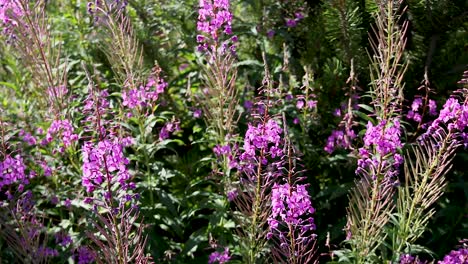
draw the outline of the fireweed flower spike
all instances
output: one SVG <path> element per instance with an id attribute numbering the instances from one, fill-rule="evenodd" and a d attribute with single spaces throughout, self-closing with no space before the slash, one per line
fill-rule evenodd
<path id="1" fill-rule="evenodd" d="M 24 163 L 23 158 L 18 154 L 14 155 L 16 156 L 7 155 L 5 159 L 0 162 L 0 190 L 4 188 L 4 187 L 8 187 L 14 184 L 19 184 L 18 189 L 23 189 L 25 184 L 26 186 L 29 182 L 29 177 L 25 174 L 26 167 Z"/>
<path id="2" fill-rule="evenodd" d="M 124 145 L 116 138 L 112 140 L 103 140 L 96 144 L 87 141 L 82 148 L 83 154 L 83 174 L 82 183 L 87 192 L 92 192 L 105 181 L 108 173 L 111 173 L 113 176 L 111 184 L 117 184 L 124 189 L 128 188 L 127 181 L 131 178 L 126 165 L 130 162 L 123 154 L 123 149 Z"/>
<path id="3" fill-rule="evenodd" d="M 237 195 L 231 198 L 241 210 L 244 215 L 250 215 L 251 225 L 243 228 L 250 234 L 244 235 L 250 248 L 249 254 L 245 257 L 250 263 L 254 263 L 261 253 L 255 251 L 265 247 L 262 243 L 267 242 L 272 244 L 273 259 L 280 261 L 286 260 L 290 263 L 301 263 L 300 259 L 305 260 L 311 258 L 313 250 L 311 246 L 315 237 L 313 233 L 315 228 L 314 219 L 310 216 L 315 210 L 311 204 L 310 197 L 307 192 L 306 185 L 296 184 L 294 168 L 289 168 L 288 177 L 284 176 L 288 162 L 286 161 L 292 153 L 285 153 L 284 130 L 275 119 L 269 117 L 265 109 L 263 118 L 255 125 L 250 123 L 244 138 L 244 143 L 240 154 L 237 168 L 241 173 L 239 186 L 236 186 Z M 215 151 L 221 154 L 228 149 L 218 146 Z M 260 227 L 264 225 L 268 226 L 268 232 L 263 232 Z"/>
<path id="4" fill-rule="evenodd" d="M 356 170 L 356 174 L 361 174 L 365 171 L 382 172 L 385 177 L 393 178 L 397 175 L 399 166 L 403 163 L 403 156 L 397 152 L 403 146 L 400 140 L 401 132 L 399 119 L 395 118 L 389 122 L 382 120 L 375 126 L 369 121 L 367 125 L 367 129 L 364 138 L 364 146 L 358 150 L 361 157 L 358 161 L 358 167 Z M 378 178 L 379 175 L 371 174 Z"/>
<path id="5" fill-rule="evenodd" d="M 358 137 L 353 128 L 355 124 L 353 111 L 359 109 L 358 101 L 360 97 L 357 93 L 358 86 L 357 85 L 357 78 L 355 77 L 354 68 L 352 67 L 347 83 L 349 84 L 347 95 L 348 96 L 347 101 L 342 102 L 340 108 L 336 108 L 333 113 L 334 116 L 342 118 L 338 126 L 338 128 L 333 130 L 331 134 L 327 139 L 327 143 L 324 149 L 327 153 L 332 154 L 335 150 L 340 148 L 349 150 L 353 149 L 352 143 Z"/>
<path id="6" fill-rule="evenodd" d="M 132 193 L 136 186 L 130 180 L 131 176 L 127 166 L 129 162 L 124 153 L 124 149 L 133 144 L 133 138 L 122 136 L 126 132 L 112 118 L 112 109 L 108 99 L 109 94 L 106 90 L 98 91 L 91 77 L 84 66 L 89 81 L 88 94 L 83 106 L 85 129 L 87 135 L 83 137 L 84 142 L 82 148 L 82 184 L 89 196 L 83 201 L 94 206 L 91 213 L 96 231 L 87 233 L 88 237 L 99 247 L 99 257 L 103 257 L 109 262 L 122 264 L 127 263 L 147 263 L 148 259 L 143 250 L 146 242 L 142 234 L 143 224 L 136 228 L 135 223 L 138 219 L 139 213 L 135 203 L 139 195 Z M 104 244 L 99 236 L 107 237 Z M 107 213 L 101 214 L 102 209 Z"/>
<path id="7" fill-rule="evenodd" d="M 96 141 L 90 140 L 84 143 L 82 147 L 83 162 L 82 169 L 83 170 L 82 183 L 88 193 L 92 194 L 97 189 L 102 190 L 102 184 L 105 182 L 111 186 L 117 185 L 124 194 L 132 185 L 127 182 L 131 177 L 127 168 L 129 161 L 125 156 L 123 152 L 124 148 L 131 145 L 134 141 L 130 138 L 117 137 L 109 128 L 115 129 L 110 122 L 106 118 L 109 111 L 109 103 L 107 100 L 108 93 L 106 90 L 99 92 L 99 96 L 94 96 L 92 91 L 85 102 L 84 111 L 88 116 L 84 119 L 89 124 L 87 128 L 98 132 Z M 103 196 L 108 197 L 109 194 Z"/>
<path id="8" fill-rule="evenodd" d="M 390 216 L 394 208 L 394 198 L 395 186 L 398 181 L 399 166 L 403 163 L 403 157 L 400 153 L 403 145 L 400 139 L 401 133 L 400 116 L 403 99 L 404 76 L 408 62 L 404 59 L 408 22 L 402 18 L 405 8 L 402 1 L 378 1 L 374 31 L 378 38 L 370 41 L 373 54 L 370 58 L 372 62 L 371 73 L 371 89 L 369 94 L 372 99 L 372 107 L 368 110 L 377 118 L 372 122 L 368 122 L 364 140 L 364 146 L 359 149 L 357 155 L 359 157 L 356 172 L 360 177 L 356 182 L 356 187 L 351 190 L 349 205 L 347 209 L 347 223 L 345 229 L 350 247 L 348 258 L 352 258 L 354 263 L 371 263 L 375 262 L 376 251 L 385 240 L 385 227 L 390 221 Z"/>
<path id="9" fill-rule="evenodd" d="M 12 35 L 12 28 L 18 26 L 18 20 L 23 16 L 24 12 L 19 3 L 18 0 L 0 0 L 0 29 L 4 29 L 2 33 L 10 38 L 14 38 L 16 36 Z"/>
<path id="10" fill-rule="evenodd" d="M 265 117 L 265 120 L 259 120 L 257 124 L 250 124 L 244 138 L 244 143 L 238 157 L 237 168 L 239 172 L 239 183 L 232 186 L 231 190 L 235 188 L 236 192 L 229 195 L 238 208 L 240 212 L 238 220 L 242 227 L 239 234 L 240 237 L 247 246 L 247 250 L 241 253 L 245 261 L 249 263 L 254 263 L 261 258 L 262 252 L 267 243 L 266 233 L 260 227 L 266 225 L 268 221 L 268 217 L 271 213 L 270 198 L 272 185 L 282 173 L 280 168 L 284 165 L 280 158 L 283 156 L 282 137 L 282 129 L 275 120 Z M 215 151 L 221 154 L 228 150 L 227 147 L 218 146 Z M 244 217 L 248 217 L 249 221 L 242 220 Z"/>
<path id="11" fill-rule="evenodd" d="M 228 46 L 230 41 L 232 43 L 237 41 L 237 37 L 235 35 L 229 40 L 221 42 L 221 36 L 224 35 L 228 36 L 233 34 L 231 25 L 233 16 L 229 9 L 230 5 L 229 0 L 199 0 L 199 12 L 197 25 L 197 29 L 201 34 L 197 35 L 197 42 L 199 43 L 198 50 L 201 51 L 208 51 L 215 53 L 219 51 L 222 55 L 229 49 L 235 54 L 235 45 Z"/>
<path id="12" fill-rule="evenodd" d="M 63 153 L 65 148 L 69 148 L 72 144 L 78 140 L 78 135 L 74 133 L 74 129 L 71 122 L 66 119 L 62 120 L 54 120 L 47 131 L 46 137 L 41 141 L 41 145 L 46 145 L 52 142 L 58 135 L 59 143 L 62 143 L 64 148 L 60 147 L 58 152 Z"/>
<path id="13" fill-rule="evenodd" d="M 444 105 L 438 116 L 432 123 L 429 127 L 426 133 L 421 136 L 421 140 L 431 134 L 437 133 L 445 128 L 442 127 L 447 127 L 449 131 L 458 133 L 460 137 L 461 142 L 465 147 L 468 147 L 468 133 L 465 131 L 468 126 L 468 98 L 465 94 L 465 99 L 462 104 L 454 97 L 449 98 Z M 467 93 L 467 91 L 464 92 Z"/>
<path id="14" fill-rule="evenodd" d="M 164 93 L 164 92 L 168 85 L 163 78 L 159 77 L 161 70 L 159 67 L 155 67 L 155 69 L 148 78 L 145 85 L 140 85 L 138 89 L 136 88 L 125 89 L 122 94 L 123 106 L 127 107 L 131 109 L 137 108 L 152 107 L 158 99 L 160 94 Z"/>
<path id="15" fill-rule="evenodd" d="M 233 44 L 238 41 L 237 36 L 233 35 L 232 28 L 232 22 L 233 16 L 230 10 L 230 0 L 200 0 L 199 3 L 197 29 L 199 33 L 196 38 L 198 45 L 198 51 L 203 54 L 199 62 L 204 70 L 204 74 L 202 75 L 203 83 L 200 93 L 196 93 L 195 97 L 201 109 L 196 112 L 196 116 L 203 117 L 210 128 L 210 131 L 214 138 L 215 144 L 221 146 L 228 146 L 236 139 L 235 133 L 236 125 L 239 119 L 239 115 L 237 106 L 239 101 L 238 96 L 238 88 L 236 84 L 237 73 L 236 58 L 236 46 Z M 220 188 L 225 191 L 230 189 L 230 182 L 232 181 L 231 170 L 237 163 L 232 158 L 218 157 L 220 162 L 217 164 L 220 168 L 215 170 L 224 176 L 219 178 Z M 227 157 L 234 156 L 231 152 Z"/>
<path id="16" fill-rule="evenodd" d="M 266 237 L 273 242 L 274 246 L 272 250 L 275 261 L 281 263 L 285 261 L 288 263 L 312 263 L 315 252 L 315 241 L 316 235 L 313 233 L 316 228 L 313 216 L 315 211 L 311 202 L 311 198 L 308 193 L 306 184 L 299 184 L 300 179 L 296 170 L 296 165 L 297 159 L 288 138 L 283 143 L 285 153 L 281 158 L 283 161 L 283 174 L 279 176 L 272 188 L 271 195 L 271 213 L 268 218 L 269 231 Z M 286 135 L 288 134 L 285 126 L 284 130 Z"/>
<path id="17" fill-rule="evenodd" d="M 438 112 L 437 111 L 437 105 L 435 101 L 431 99 L 427 99 L 428 103 L 424 98 L 419 97 L 415 97 L 406 116 L 407 119 L 412 120 L 418 123 L 422 129 L 426 129 L 429 125 L 429 123 L 425 122 L 424 121 L 426 115 L 427 117 L 427 114 L 432 117 L 437 116 Z"/>

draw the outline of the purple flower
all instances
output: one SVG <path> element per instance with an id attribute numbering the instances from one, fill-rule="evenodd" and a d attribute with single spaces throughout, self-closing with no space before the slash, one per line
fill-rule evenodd
<path id="1" fill-rule="evenodd" d="M 317 101 L 315 100 L 311 100 L 307 101 L 307 107 L 310 109 L 315 108 L 317 105 Z"/>
<path id="2" fill-rule="evenodd" d="M 57 196 L 53 195 L 51 198 L 51 203 L 55 205 L 57 205 L 59 202 L 59 200 Z"/>
<path id="3" fill-rule="evenodd" d="M 252 101 L 248 100 L 247 99 L 244 103 L 244 108 L 245 106 L 246 110 L 248 110 L 252 109 L 253 105 Z"/>
<path id="4" fill-rule="evenodd" d="M 11 19 L 11 16 L 15 17 L 18 16 L 18 17 L 23 15 L 23 11 L 17 1 L 13 0 L 0 0 L 0 21 L 3 23 L 9 23 Z"/>
<path id="5" fill-rule="evenodd" d="M 425 110 L 423 106 L 423 99 L 420 97 L 415 97 L 411 105 L 411 109 L 408 113 L 406 117 L 417 122 L 421 122 L 423 117 L 422 115 L 424 110 Z M 427 106 L 429 109 L 429 115 L 434 116 L 438 115 L 437 114 L 437 106 L 435 101 L 430 99 Z"/>
<path id="6" fill-rule="evenodd" d="M 414 260 L 415 260 L 415 258 L 409 254 L 403 254 L 402 256 L 401 254 L 400 260 L 400 264 L 413 264 Z"/>
<path id="7" fill-rule="evenodd" d="M 170 133 L 172 133 L 176 131 L 180 131 L 180 122 L 176 120 L 172 120 L 174 121 L 168 122 L 162 127 L 162 128 L 159 135 L 159 139 L 162 140 L 168 139 L 170 135 Z"/>
<path id="8" fill-rule="evenodd" d="M 326 146 L 325 146 L 324 150 L 330 154 L 334 151 L 336 147 L 341 145 L 340 143 L 344 142 L 343 137 L 344 139 L 344 135 L 343 131 L 335 130 L 333 130 L 331 135 L 328 137 Z"/>
<path id="9" fill-rule="evenodd" d="M 35 257 L 41 258 L 45 258 L 56 257 L 59 255 L 58 250 L 47 247 L 40 246 L 37 250 L 37 256 Z"/>
<path id="10" fill-rule="evenodd" d="M 77 249 L 77 252 L 78 264 L 89 264 L 94 262 L 96 257 L 96 256 L 95 252 L 92 251 L 86 247 L 81 247 Z"/>
<path id="11" fill-rule="evenodd" d="M 202 115 L 202 110 L 200 109 L 196 109 L 193 113 L 194 118 L 200 118 Z"/>
<path id="12" fill-rule="evenodd" d="M 59 135 L 62 143 L 63 143 L 64 147 L 67 148 L 71 146 L 73 142 L 77 141 L 78 139 L 78 135 L 73 133 L 74 129 L 70 121 L 66 119 L 62 120 L 54 120 L 48 130 L 46 135 L 45 142 L 40 143 L 43 144 L 47 144 L 51 142 L 54 138 L 54 136 Z"/>
<path id="13" fill-rule="evenodd" d="M 303 100 L 298 100 L 296 104 L 297 109 L 302 109 L 303 108 L 305 103 L 304 102 Z"/>
<path id="14" fill-rule="evenodd" d="M 295 15 L 296 19 L 300 20 L 304 18 L 304 14 L 300 12 L 296 12 Z"/>
<path id="15" fill-rule="evenodd" d="M 462 248 L 458 250 L 453 250 L 440 261 L 438 261 L 438 264 L 467 264 L 468 262 L 468 249 L 464 248 Z"/>
<path id="16" fill-rule="evenodd" d="M 218 145 L 213 148 L 213 152 L 214 152 L 216 156 L 220 156 L 229 154 L 231 151 L 231 149 L 229 145 L 222 146 Z"/>
<path id="17" fill-rule="evenodd" d="M 204 51 L 209 47 L 215 46 L 212 44 L 218 42 L 221 35 L 232 35 L 232 29 L 231 25 L 233 16 L 229 10 L 230 6 L 229 0 L 199 0 L 199 10 L 198 15 L 197 30 L 201 32 L 201 34 L 197 36 L 197 41 L 199 44 L 198 50 Z M 225 42 L 218 46 L 227 46 L 227 42 Z"/>
<path id="18" fill-rule="evenodd" d="M 228 191 L 227 196 L 229 202 L 230 200 L 230 202 L 234 200 L 238 195 L 238 193 L 237 189 L 233 189 L 233 190 Z"/>
<path id="19" fill-rule="evenodd" d="M 122 105 L 132 109 L 139 107 L 151 107 L 158 99 L 160 94 L 164 93 L 164 90 L 167 88 L 168 84 L 159 76 L 161 69 L 157 67 L 149 77 L 147 81 L 146 85 L 140 85 L 138 89 L 134 88 L 134 89 L 127 90 L 122 93 L 122 98 L 123 100 Z"/>
<path id="20" fill-rule="evenodd" d="M 437 114 L 437 105 L 435 101 L 430 99 L 429 102 L 428 107 L 429 105 L 429 114 L 432 116 L 436 116 Z"/>
<path id="21" fill-rule="evenodd" d="M 209 258 L 208 263 L 211 264 L 217 262 L 219 258 L 220 254 L 219 252 L 215 251 L 216 252 L 212 252 L 209 256 Z"/>
<path id="22" fill-rule="evenodd" d="M 441 125 L 446 126 L 449 130 L 458 132 L 462 142 L 467 146 L 468 139 L 467 134 L 465 131 L 468 126 L 468 104 L 466 100 L 463 104 L 460 104 L 458 100 L 454 98 L 449 98 L 444 105 L 438 116 L 432 123 L 429 127 L 427 132 L 422 136 L 424 137 L 428 135 L 433 133 L 437 133 L 441 129 Z"/>
<path id="23" fill-rule="evenodd" d="M 275 33 L 276 32 L 272 29 L 271 29 L 267 31 L 267 37 L 270 38 L 270 39 L 274 37 Z"/>
<path id="24" fill-rule="evenodd" d="M 55 242 L 59 245 L 65 247 L 73 243 L 73 241 L 71 237 L 65 233 L 61 232 L 55 234 Z"/>
<path id="25" fill-rule="evenodd" d="M 3 27 L 3 33 L 10 37 L 12 37 L 12 31 L 14 27 L 18 26 L 18 23 L 21 19 L 24 14 L 24 11 L 18 3 L 17 1 L 13 0 L 0 0 L 0 27 Z"/>
<path id="26" fill-rule="evenodd" d="M 34 137 L 29 133 L 28 133 L 23 130 L 22 129 L 18 135 L 23 137 L 23 141 L 25 141 L 29 145 L 31 146 L 36 145 L 37 142 L 35 137 Z"/>
<path id="27" fill-rule="evenodd" d="M 20 155 L 16 155 L 13 157 L 8 154 L 3 161 L 0 161 L 0 191 L 3 187 L 7 187 L 11 185 L 16 184 L 24 185 L 29 183 L 29 177 L 25 174 L 26 167 L 24 163 L 23 159 Z"/>
<path id="28" fill-rule="evenodd" d="M 30 213 L 34 208 L 35 202 L 33 199 L 33 194 L 31 190 L 29 190 L 22 194 L 18 200 L 17 204 L 21 209 L 23 213 Z"/>
<path id="29" fill-rule="evenodd" d="M 170 135 L 169 136 L 169 132 L 167 128 L 165 127 L 167 126 L 163 126 L 163 127 L 160 132 L 159 136 L 159 140 L 163 140 L 168 139 Z"/>
<path id="30" fill-rule="evenodd" d="M 341 109 L 340 108 L 336 108 L 333 113 L 334 116 L 339 117 L 341 116 Z"/>
<path id="31" fill-rule="evenodd" d="M 45 162 L 41 162 L 40 165 L 42 167 L 43 171 L 43 175 L 47 177 L 52 175 L 52 170 L 50 166 L 48 166 L 48 164 L 44 161 Z"/>
<path id="32" fill-rule="evenodd" d="M 126 187 L 126 181 L 130 179 L 130 175 L 126 166 L 130 161 L 123 155 L 123 147 L 117 137 L 113 139 L 104 139 L 96 144 L 89 142 L 85 142 L 82 149 L 83 157 L 83 165 L 82 167 L 83 171 L 82 184 L 86 189 L 87 192 L 92 192 L 104 182 L 109 174 L 112 175 L 111 183 L 107 184 L 118 184 L 123 187 Z"/>
<path id="33" fill-rule="evenodd" d="M 303 224 L 305 220 L 301 217 L 309 214 L 313 214 L 315 210 L 312 206 L 309 194 L 305 188 L 307 186 L 299 184 L 292 187 L 288 183 L 280 185 L 276 183 L 272 189 L 272 213 L 269 219 L 270 227 L 274 229 L 277 225 L 276 218 L 280 218 L 285 224 L 299 225 Z M 310 230 L 314 230 L 316 225 L 309 225 Z"/>
<path id="34" fill-rule="evenodd" d="M 245 136 L 244 143 L 244 152 L 241 156 L 241 160 L 255 159 L 255 154 L 256 150 L 263 150 L 268 152 L 274 156 L 278 156 L 282 155 L 282 150 L 278 147 L 281 141 L 280 133 L 281 135 L 282 130 L 279 126 L 274 120 L 270 119 L 265 125 L 261 124 L 254 126 L 250 124 Z"/>
<path id="35" fill-rule="evenodd" d="M 280 169 L 278 169 L 281 163 L 275 162 L 269 162 L 273 159 L 281 158 L 284 154 L 282 145 L 283 141 L 281 135 L 283 132 L 281 128 L 275 120 L 270 119 L 264 123 L 260 123 L 255 126 L 251 124 L 248 124 L 248 128 L 244 138 L 243 150 L 238 157 L 238 161 L 234 161 L 234 159 L 230 156 L 230 163 L 236 163 L 238 170 L 245 173 L 249 177 L 255 177 L 256 168 L 261 164 L 263 166 L 268 164 L 270 173 L 269 176 L 276 176 L 282 173 Z"/>
<path id="36" fill-rule="evenodd" d="M 222 254 L 220 256 L 218 260 L 220 264 L 222 264 L 228 262 L 230 259 L 230 254 L 229 249 L 230 248 L 226 247 Z"/>
<path id="37" fill-rule="evenodd" d="M 403 161 L 400 156 L 396 156 L 398 150 L 403 146 L 400 140 L 401 131 L 399 119 L 395 118 L 388 122 L 385 120 L 380 121 L 375 127 L 369 120 L 364 138 L 364 146 L 358 151 L 361 153 L 367 153 L 366 156 L 362 156 L 358 161 L 358 167 L 356 171 L 358 174 L 365 171 L 371 167 L 377 168 L 380 160 L 384 160 L 380 167 L 384 168 L 382 173 L 387 176 L 394 176 L 397 172 L 397 170 Z M 388 160 L 393 160 L 393 162 L 388 162 Z"/>
<path id="38" fill-rule="evenodd" d="M 340 130 L 333 130 L 330 136 L 328 137 L 326 147 L 325 145 L 324 150 L 330 154 L 336 149 L 339 148 L 349 149 L 351 147 L 351 143 L 356 137 L 355 131 L 351 130 L 346 131 Z"/>
<path id="39" fill-rule="evenodd" d="M 415 98 L 411 106 L 412 111 L 416 112 L 417 111 L 419 110 L 423 103 L 421 98 L 417 97 L 419 98 Z"/>
<path id="40" fill-rule="evenodd" d="M 297 25 L 297 21 L 294 19 L 286 19 L 286 26 L 291 28 L 296 26 Z"/>
<path id="41" fill-rule="evenodd" d="M 210 254 L 208 262 L 210 264 L 218 262 L 220 264 L 222 264 L 228 262 L 230 259 L 230 255 L 229 248 L 226 247 L 223 252 L 218 252 L 216 251 Z"/>
<path id="42" fill-rule="evenodd" d="M 70 199 L 68 197 L 64 202 L 64 206 L 68 208 L 70 208 L 72 204 Z"/>

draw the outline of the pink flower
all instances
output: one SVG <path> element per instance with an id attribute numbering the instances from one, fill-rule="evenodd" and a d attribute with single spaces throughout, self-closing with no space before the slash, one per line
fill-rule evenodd
<path id="1" fill-rule="evenodd" d="M 297 109 L 302 109 L 303 108 L 305 103 L 304 102 L 303 100 L 298 100 L 296 104 Z"/>

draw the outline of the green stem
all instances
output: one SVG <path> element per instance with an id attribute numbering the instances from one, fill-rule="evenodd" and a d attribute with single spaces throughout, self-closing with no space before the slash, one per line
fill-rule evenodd
<path id="1" fill-rule="evenodd" d="M 151 205 L 154 205 L 154 194 L 152 185 L 154 180 L 151 171 L 149 163 L 149 159 L 148 154 L 145 148 L 143 148 L 144 165 L 146 166 L 147 182 L 149 187 L 150 197 L 150 201 Z M 143 117 L 139 112 L 138 115 L 138 124 L 140 132 L 140 140 L 142 144 L 146 144 L 146 137 L 145 132 L 144 121 Z"/>
<path id="2" fill-rule="evenodd" d="M 257 220 L 260 208 L 261 196 L 261 184 L 262 176 L 261 178 L 262 168 L 261 159 L 264 155 L 264 150 L 262 149 L 259 157 L 260 157 L 257 167 L 257 180 L 255 192 L 255 201 L 253 211 L 251 230 L 250 239 L 250 259 L 249 263 L 255 263 L 257 252 L 257 240 L 256 231 L 258 227 L 257 226 Z"/>
<path id="3" fill-rule="evenodd" d="M 113 212 L 114 206 L 112 192 L 111 186 L 112 184 L 111 179 L 112 181 L 112 177 L 109 172 L 107 162 L 106 156 L 104 156 L 104 164 L 108 183 L 107 186 L 107 191 L 109 192 L 110 198 L 109 196 L 111 210 L 110 215 L 111 215 L 115 231 L 117 246 L 117 253 L 119 261 L 118 263 L 125 264 L 126 264 L 125 259 L 123 255 L 123 250 L 121 238 L 120 229 L 115 215 Z"/>

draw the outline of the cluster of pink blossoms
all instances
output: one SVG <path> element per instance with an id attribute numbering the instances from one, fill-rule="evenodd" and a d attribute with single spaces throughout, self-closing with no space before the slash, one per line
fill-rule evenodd
<path id="1" fill-rule="evenodd" d="M 70 121 L 66 119 L 62 120 L 54 120 L 48 130 L 46 136 L 47 137 L 43 139 L 41 143 L 42 145 L 46 145 L 53 141 L 54 137 L 59 136 L 60 136 L 62 142 L 65 148 L 67 148 L 71 146 L 73 142 L 77 141 L 78 139 L 78 135 L 74 133 L 74 129 Z M 62 148 L 58 151 L 62 152 L 65 150 Z"/>
<path id="2" fill-rule="evenodd" d="M 266 166 L 268 162 L 267 157 L 274 158 L 281 157 L 283 154 L 281 134 L 282 134 L 282 129 L 274 119 L 270 119 L 264 124 L 260 123 L 256 126 L 249 124 L 244 140 L 243 148 L 244 152 L 239 156 L 240 161 L 238 169 L 247 173 L 255 171 L 256 166 L 260 163 Z M 259 152 L 263 152 L 261 156 L 261 160 L 259 160 Z M 271 170 L 276 172 L 279 170 Z"/>
<path id="3" fill-rule="evenodd" d="M 280 232 L 279 227 L 280 222 L 277 220 L 278 216 L 285 225 L 292 225 L 299 228 L 303 234 L 308 231 L 316 230 L 315 229 L 314 219 L 310 216 L 316 211 L 312 206 L 311 199 L 306 189 L 306 185 L 298 184 L 294 186 L 290 186 L 287 182 L 286 184 L 274 184 L 272 191 L 272 213 L 268 220 L 271 232 L 267 235 L 271 237 L 274 232 Z"/>
<path id="4" fill-rule="evenodd" d="M 361 157 L 358 161 L 358 167 L 355 173 L 360 174 L 369 169 L 374 172 L 377 172 L 377 169 L 380 165 L 380 173 L 390 178 L 396 176 L 399 167 L 403 162 L 403 156 L 397 152 L 403 147 L 400 139 L 401 133 L 400 123 L 398 119 L 396 118 L 389 121 L 383 119 L 375 126 L 369 121 L 367 126 L 366 133 L 364 137 L 364 146 L 358 150 Z"/>
<path id="5" fill-rule="evenodd" d="M 24 185 L 29 183 L 29 177 L 25 174 L 26 167 L 23 161 L 23 159 L 20 155 L 16 155 L 13 157 L 9 155 L 2 161 L 0 161 L 0 191 L 3 187 L 7 187 L 13 184 L 20 183 L 20 187 L 17 189 L 22 189 Z"/>
<path id="6" fill-rule="evenodd" d="M 227 263 L 230 259 L 230 253 L 229 248 L 226 247 L 223 252 L 220 252 L 216 251 L 210 254 L 208 262 L 210 264 L 217 263 L 222 264 Z"/>
<path id="7" fill-rule="evenodd" d="M 123 105 L 131 109 L 138 107 L 144 107 L 151 106 L 158 98 L 160 94 L 164 92 L 168 85 L 163 79 L 156 76 L 150 76 L 146 85 L 142 85 L 137 89 L 132 89 L 123 92 L 122 97 L 123 101 Z"/>
<path id="8" fill-rule="evenodd" d="M 105 181 L 108 180 L 107 176 L 111 175 L 111 184 L 117 183 L 126 190 L 127 186 L 127 181 L 131 178 L 126 165 L 130 162 L 123 154 L 123 148 L 130 145 L 133 142 L 129 139 L 119 140 L 115 138 L 113 139 L 106 139 L 95 144 L 91 142 L 87 142 L 82 146 L 83 160 L 83 165 L 82 167 L 83 171 L 82 184 L 86 189 L 87 192 L 92 192 Z"/>
<path id="9" fill-rule="evenodd" d="M 462 248 L 458 250 L 453 250 L 440 261 L 438 261 L 438 264 L 464 264 L 468 263 L 468 249 L 466 248 Z"/>
<path id="10" fill-rule="evenodd" d="M 304 16 L 302 12 L 296 12 L 294 16 L 294 18 L 287 18 L 286 21 L 286 26 L 291 28 L 297 26 L 297 25 L 304 17 Z"/>
<path id="11" fill-rule="evenodd" d="M 466 248 L 461 248 L 457 250 L 453 250 L 448 254 L 441 260 L 436 263 L 438 264 L 467 264 L 468 262 L 468 249 Z M 403 254 L 400 258 L 399 264 L 423 264 L 430 263 L 427 261 L 422 261 L 415 257 L 409 254 Z"/>
<path id="12" fill-rule="evenodd" d="M 338 148 L 342 148 L 347 149 L 351 147 L 352 142 L 357 136 L 354 131 L 355 130 L 349 129 L 345 129 L 343 130 L 333 130 L 331 135 L 328 137 L 326 146 L 325 146 L 324 150 L 330 154 L 333 153 L 334 150 Z"/>
<path id="13" fill-rule="evenodd" d="M 327 139 L 327 143 L 323 150 L 330 154 L 337 149 L 341 148 L 344 149 L 352 149 L 352 142 L 358 137 L 353 129 L 353 116 L 347 108 L 348 108 L 347 102 L 343 102 L 340 108 L 335 109 L 333 115 L 337 117 L 343 117 L 339 124 L 338 129 L 332 131 L 331 135 Z M 359 96 L 356 94 L 352 94 L 349 103 L 353 104 L 352 105 L 352 110 L 358 110 L 359 108 L 358 102 Z"/>
<path id="14" fill-rule="evenodd" d="M 421 112 L 424 110 L 423 99 L 420 97 L 415 97 L 412 103 L 411 108 L 407 115 L 407 118 L 413 120 L 417 122 L 421 122 L 423 117 Z M 437 114 L 437 105 L 435 101 L 430 99 L 427 106 L 429 109 L 429 115 L 434 116 L 438 115 Z"/>
<path id="15" fill-rule="evenodd" d="M 427 135 L 437 133 L 443 128 L 440 126 L 445 126 L 451 131 L 455 131 L 460 134 L 462 144 L 464 144 L 465 148 L 468 147 L 468 130 L 467 132 L 468 124 L 468 99 L 465 100 L 461 105 L 458 99 L 452 97 L 447 100 L 439 114 L 439 115 L 432 123 L 429 127 L 425 135 L 422 136 L 422 138 Z"/>
<path id="16" fill-rule="evenodd" d="M 123 152 L 124 148 L 133 144 L 133 139 L 129 137 L 119 137 L 114 130 L 119 128 L 114 126 L 110 118 L 112 113 L 108 99 L 109 94 L 106 89 L 101 91 L 90 91 L 88 96 L 85 101 L 83 110 L 86 115 L 85 121 L 88 130 L 93 133 L 97 133 L 96 140 L 89 140 L 84 143 L 82 147 L 82 154 L 83 158 L 82 169 L 83 173 L 82 180 L 82 184 L 88 193 L 92 193 L 96 190 L 102 191 L 103 183 L 113 186 L 118 186 L 118 192 L 125 193 L 126 190 L 134 188 L 134 183 L 128 182 L 131 177 L 127 167 L 129 161 L 125 156 Z M 105 198 L 109 199 L 111 194 L 104 192 Z"/>
<path id="17" fill-rule="evenodd" d="M 21 7 L 18 2 L 18 0 L 0 0 L 0 27 L 3 27 L 3 34 L 4 34 L 10 37 L 12 28 L 18 26 L 18 21 L 17 23 L 18 18 L 22 17 L 24 13 L 24 11 Z"/>
<path id="18" fill-rule="evenodd" d="M 95 0 L 87 3 L 87 8 L 88 12 L 92 15 L 96 15 L 97 8 L 98 9 L 102 9 L 102 4 L 107 4 L 110 10 L 115 11 L 120 11 L 125 10 L 128 4 L 128 0 Z M 98 19 L 99 16 L 96 16 L 95 19 Z"/>
<path id="19" fill-rule="evenodd" d="M 167 122 L 162 128 L 159 135 L 159 140 L 165 140 L 169 138 L 171 133 L 178 131 L 181 131 L 180 125 L 180 121 L 176 120 L 172 120 L 172 121 Z"/>
<path id="20" fill-rule="evenodd" d="M 213 44 L 220 42 L 219 38 L 222 34 L 229 35 L 233 34 L 231 24 L 233 16 L 229 9 L 230 5 L 229 0 L 199 0 L 199 13 L 198 17 L 197 30 L 201 32 L 201 34 L 197 35 L 197 41 L 199 44 L 198 51 L 205 51 L 209 48 L 213 49 Z M 224 42 L 222 45 L 222 53 L 227 50 L 228 43 Z M 230 41 L 237 42 L 237 36 L 233 36 Z M 233 44 L 230 48 L 232 52 L 235 52 L 235 47 Z"/>

